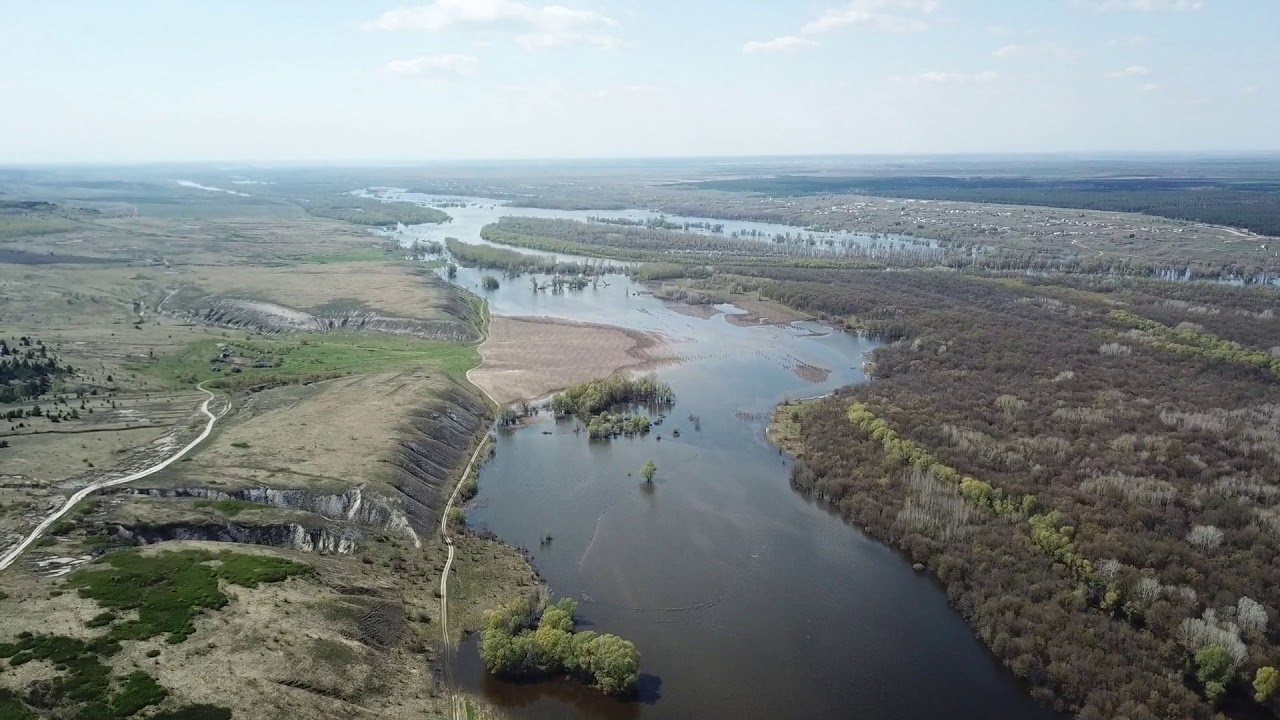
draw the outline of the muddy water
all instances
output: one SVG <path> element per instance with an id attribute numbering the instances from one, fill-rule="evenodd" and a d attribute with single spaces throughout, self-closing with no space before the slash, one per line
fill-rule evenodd
<path id="1" fill-rule="evenodd" d="M 785 398 L 807 397 L 865 380 L 860 369 L 874 343 L 808 322 L 786 327 L 737 327 L 722 313 L 707 320 L 680 315 L 621 276 L 612 274 L 601 287 L 556 295 L 532 292 L 527 277 L 506 282 L 488 296 L 495 314 L 567 317 L 665 333 L 684 362 L 656 371 L 677 392 L 677 403 L 648 437 L 596 443 L 574 432 L 575 423 L 548 421 L 498 437 L 496 456 L 481 471 L 479 496 L 467 509 L 468 523 L 532 551 L 534 562 L 556 595 L 578 598 L 582 627 L 633 639 L 642 655 L 641 700 L 616 701 L 567 681 L 514 685 L 485 675 L 471 640 L 459 655 L 459 678 L 516 718 L 789 718 L 868 717 L 890 719 L 1057 718 L 1034 702 L 982 646 L 936 585 L 899 556 L 789 488 L 789 460 L 765 440 L 768 411 Z M 637 470 L 651 458 L 659 469 L 653 487 L 643 485 Z M 457 282 L 470 288 L 479 274 L 462 269 Z M 447 233 L 469 242 L 476 238 L 456 224 Z"/>

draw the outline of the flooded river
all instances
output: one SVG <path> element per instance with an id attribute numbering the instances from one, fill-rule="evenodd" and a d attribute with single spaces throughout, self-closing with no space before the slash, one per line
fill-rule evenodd
<path id="1" fill-rule="evenodd" d="M 784 399 L 819 395 L 865 379 L 860 369 L 875 343 L 818 325 L 741 327 L 727 321 L 730 305 L 710 319 L 682 315 L 618 274 L 598 288 L 560 294 L 532 291 L 528 277 L 508 281 L 488 295 L 494 314 L 552 316 L 663 332 L 682 362 L 655 371 L 678 395 L 661 426 L 643 438 L 590 441 L 569 421 L 544 421 L 517 432 L 499 432 L 496 455 L 481 471 L 479 496 L 467 509 L 468 524 L 532 551 L 533 561 L 556 595 L 579 600 L 580 628 L 617 634 L 636 642 L 644 674 L 639 701 L 614 700 L 571 682 L 511 684 L 485 675 L 472 638 L 459 653 L 459 677 L 465 685 L 518 718 L 833 718 L 924 719 L 1053 718 L 989 654 L 928 575 L 914 572 L 903 558 L 789 488 L 789 459 L 768 443 L 764 433 L 769 411 Z M 476 243 L 481 225 L 507 213 L 562 217 L 595 214 L 501 208 L 485 205 L 446 210 L 457 219 L 444 227 L 408 228 L 404 240 L 452 237 Z M 659 468 L 653 486 L 645 487 L 638 470 L 649 459 Z M 480 273 L 461 268 L 456 282 L 473 290 Z"/>

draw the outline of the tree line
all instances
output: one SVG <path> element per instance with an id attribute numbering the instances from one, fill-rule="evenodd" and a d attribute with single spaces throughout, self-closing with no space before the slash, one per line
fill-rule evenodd
<path id="1" fill-rule="evenodd" d="M 651 376 L 631 378 L 620 375 L 614 375 L 602 380 L 595 380 L 573 386 L 553 396 L 550 401 L 551 410 L 561 417 L 573 415 L 586 419 L 604 412 L 618 405 L 644 403 L 667 405 L 674 403 L 675 395 L 671 386 Z"/>

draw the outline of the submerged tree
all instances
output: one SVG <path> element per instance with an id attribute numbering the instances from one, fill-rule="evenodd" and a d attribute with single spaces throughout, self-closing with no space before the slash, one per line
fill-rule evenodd
<path id="1" fill-rule="evenodd" d="M 652 483 L 657 470 L 656 466 L 652 460 L 647 460 L 640 470 L 640 473 L 647 483 Z"/>

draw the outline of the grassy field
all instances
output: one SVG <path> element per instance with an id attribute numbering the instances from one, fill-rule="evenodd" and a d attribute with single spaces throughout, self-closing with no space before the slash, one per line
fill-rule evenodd
<path id="1" fill-rule="evenodd" d="M 176 388 L 211 379 L 219 387 L 243 387 L 261 384 L 285 384 L 357 374 L 368 374 L 422 368 L 435 368 L 454 377 L 462 376 L 480 361 L 475 345 L 467 343 L 427 341 L 401 337 L 350 333 L 327 333 L 284 337 L 220 341 L 213 339 L 197 341 L 181 352 L 136 365 L 137 372 L 153 374 Z M 212 370 L 210 360 L 220 354 L 219 345 L 223 345 L 238 357 L 255 362 L 270 363 L 270 367 L 234 367 L 238 372 Z"/>

